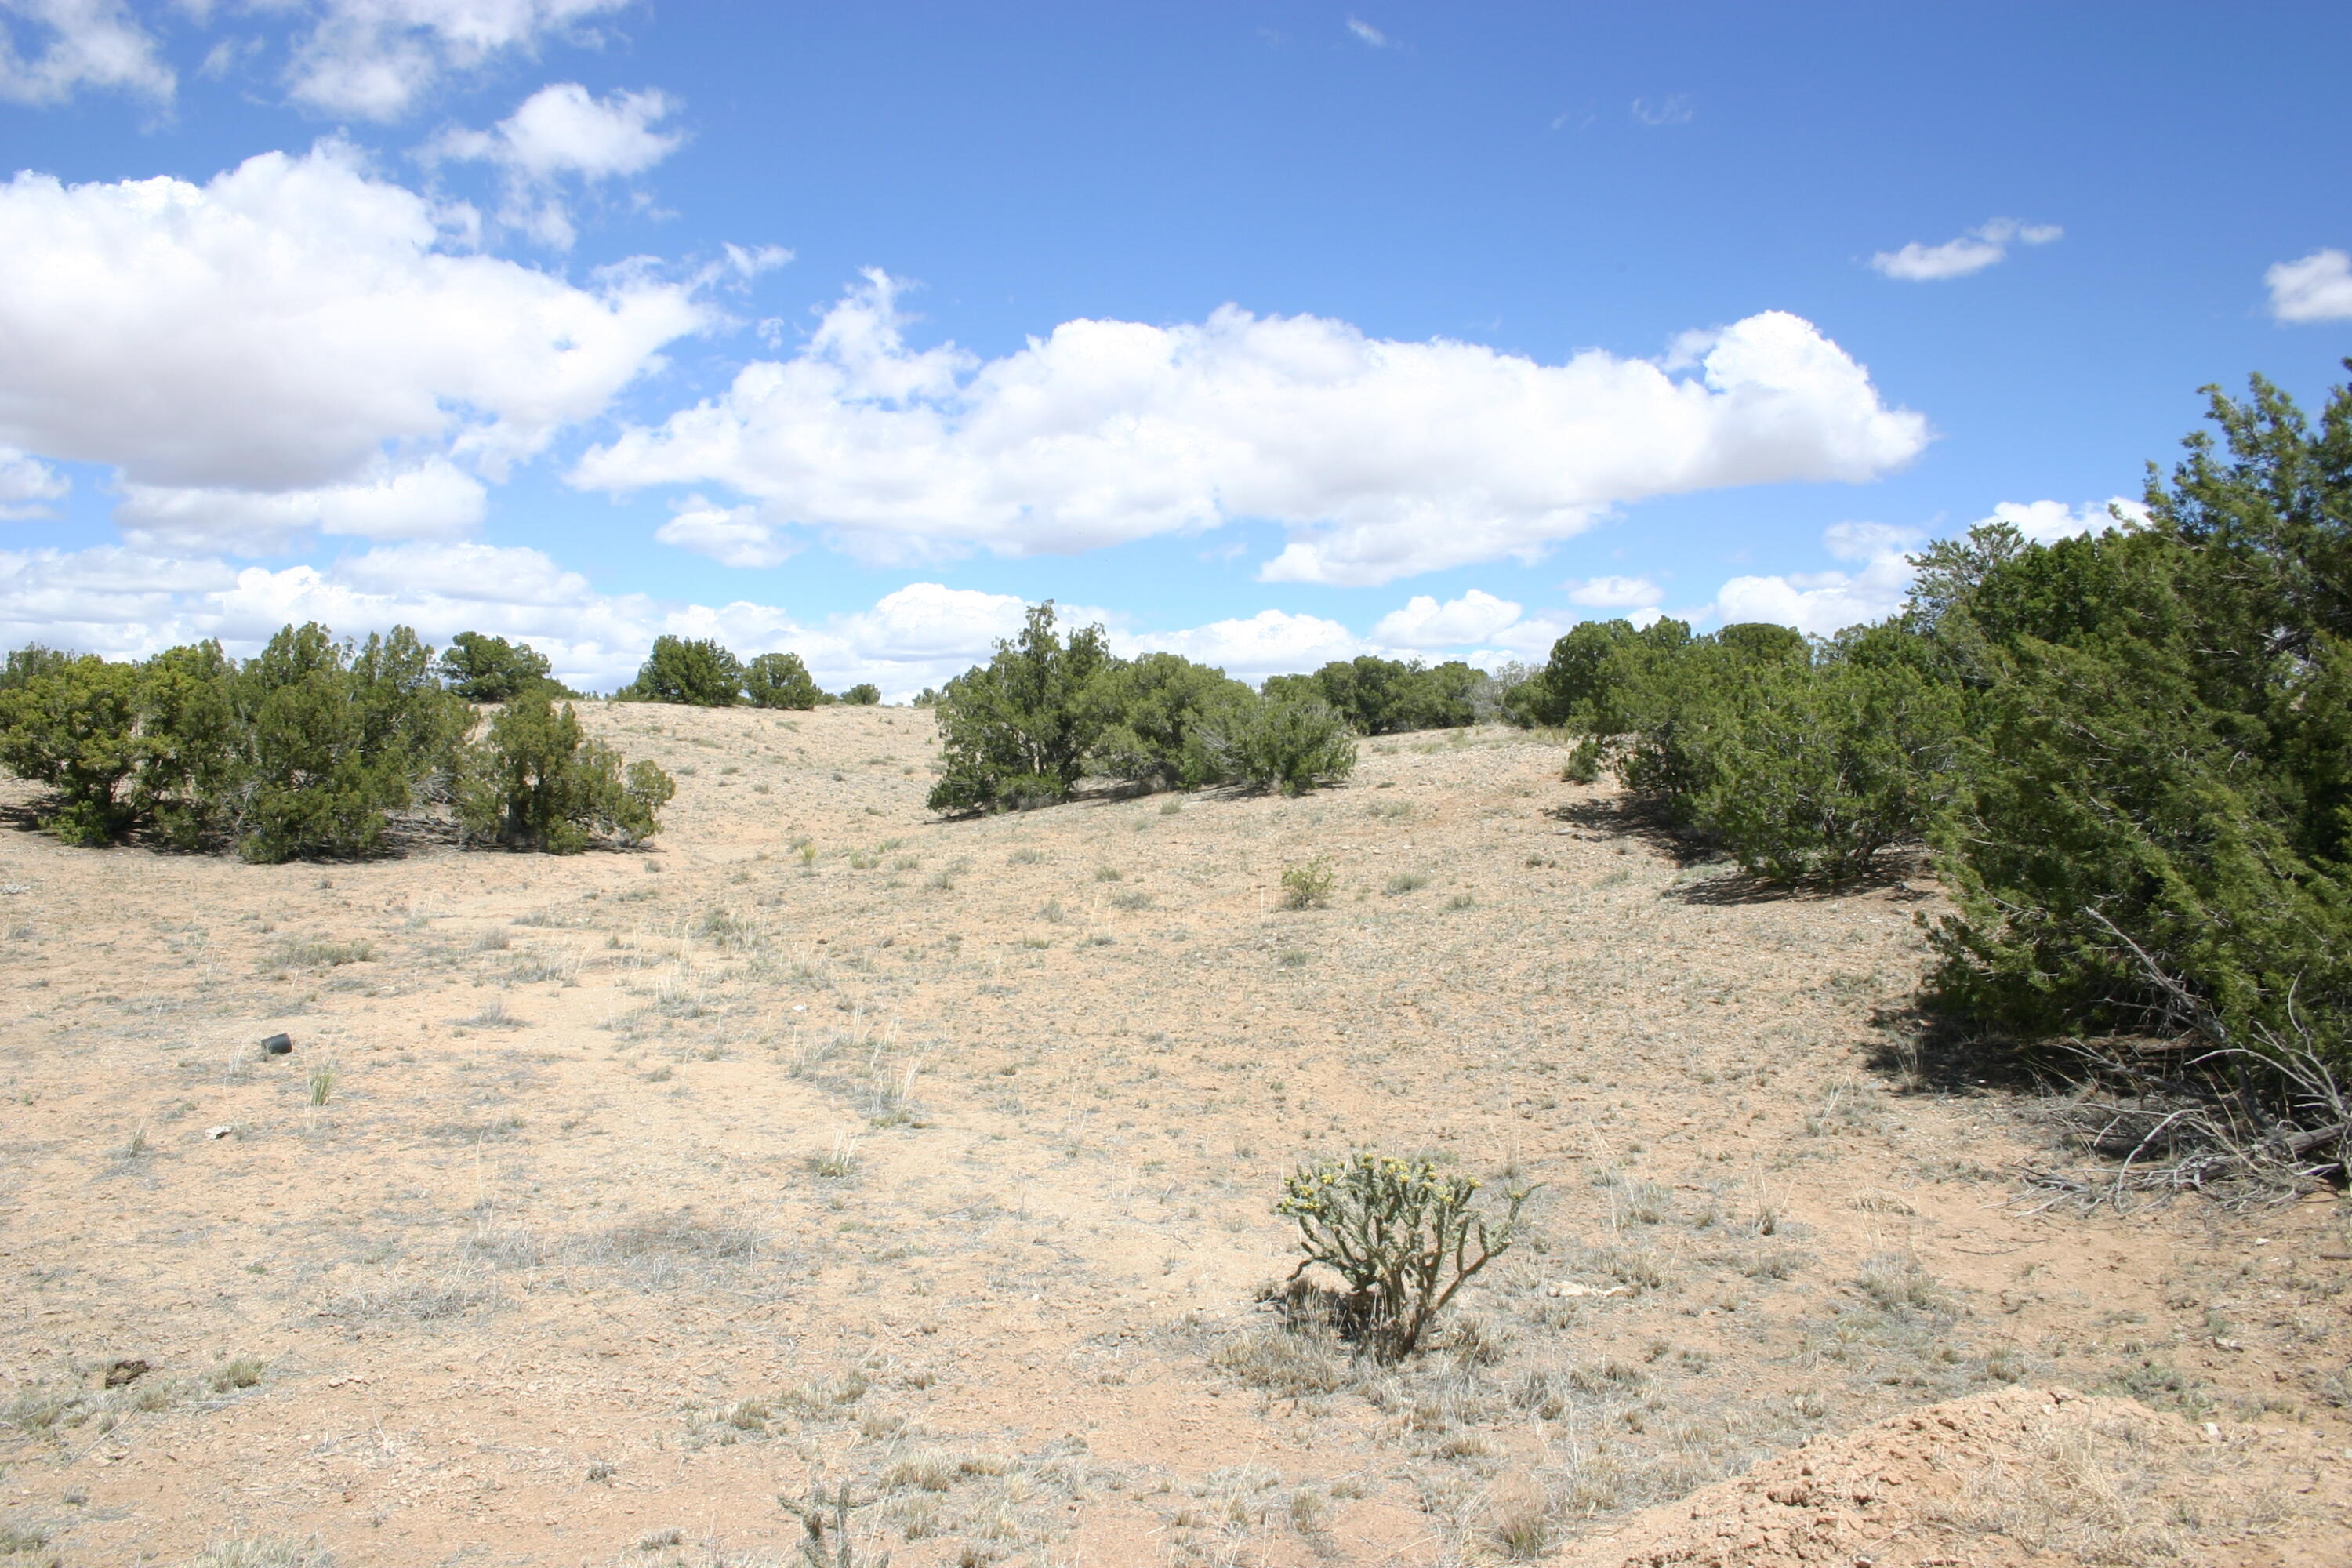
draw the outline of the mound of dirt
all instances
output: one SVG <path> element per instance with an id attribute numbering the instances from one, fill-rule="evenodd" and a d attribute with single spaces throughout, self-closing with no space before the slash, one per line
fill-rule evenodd
<path id="1" fill-rule="evenodd" d="M 1814 1438 L 1735 1478 L 1637 1515 L 1606 1536 L 1585 1539 L 1559 1560 L 1570 1568 L 1777 1568 L 1832 1563 L 1889 1568 L 1992 1568 L 2011 1564 L 2304 1562 L 2292 1525 L 2314 1510 L 2284 1434 L 2200 1427 L 2128 1399 L 2092 1397 L 2054 1388 L 2006 1390 L 1926 1406 L 1856 1431 Z"/>

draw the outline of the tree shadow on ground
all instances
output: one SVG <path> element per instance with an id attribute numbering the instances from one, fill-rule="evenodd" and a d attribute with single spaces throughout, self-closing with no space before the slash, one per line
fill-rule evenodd
<path id="1" fill-rule="evenodd" d="M 1568 803 L 1545 809 L 1544 815 L 1592 834 L 1635 839 L 1675 862 L 1678 869 L 1721 866 L 1722 874 L 1675 885 L 1660 895 L 1686 904 L 1727 906 L 1766 902 L 1822 900 L 1885 892 L 1892 900 L 1918 901 L 1934 897 L 1933 889 L 1913 889 L 1909 883 L 1932 870 L 1923 846 L 1900 846 L 1880 852 L 1866 873 L 1835 882 L 1811 879 L 1793 884 L 1777 883 L 1738 868 L 1714 842 L 1675 823 L 1661 807 L 1631 796 L 1622 795 Z"/>
<path id="2" fill-rule="evenodd" d="M 1678 868 L 1702 864 L 1717 857 L 1720 852 L 1675 824 L 1660 807 L 1627 795 L 1621 795 L 1570 802 L 1545 808 L 1542 815 L 1596 835 L 1636 839 L 1654 851 L 1675 861 Z"/>
<path id="3" fill-rule="evenodd" d="M 1924 850 L 1911 846 L 1881 852 L 1865 873 L 1840 880 L 1809 879 L 1793 884 L 1777 884 L 1728 864 L 1722 875 L 1682 884 L 1665 890 L 1662 896 L 1690 905 L 1730 905 L 1778 901 L 1818 901 L 1879 894 L 1890 901 L 1919 902 L 1935 897 L 1935 889 L 1911 887 L 1914 879 L 1933 874 Z"/>
<path id="4" fill-rule="evenodd" d="M 1871 1023 L 1876 1037 L 1864 1057 L 1865 1065 L 1897 1094 L 1955 1097 L 2031 1093 L 2046 1090 L 2053 1084 L 2056 1058 L 2012 1037 L 1981 1030 L 1915 997 L 1874 1009 Z"/>

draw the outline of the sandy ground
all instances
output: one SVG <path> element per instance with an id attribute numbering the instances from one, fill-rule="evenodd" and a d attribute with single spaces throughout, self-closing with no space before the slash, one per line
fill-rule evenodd
<path id="1" fill-rule="evenodd" d="M 2352 1559 L 2352 1231 L 2333 1198 L 2235 1218 L 2205 1201 L 2123 1215 L 2044 1209 L 2013 1172 L 2053 1156 L 2032 1099 L 1906 1045 L 1926 879 L 1829 899 L 1767 899 L 1623 827 L 1606 793 L 1559 784 L 1557 749 L 1504 731 L 1370 742 L 1353 784 L 1306 799 L 1160 795 L 951 825 L 922 811 L 935 742 L 928 714 L 897 709 L 772 713 L 594 707 L 593 730 L 679 773 L 679 796 L 650 853 L 460 854 L 423 837 L 398 858 L 268 868 L 131 848 L 89 853 L 0 827 L 0 1562 L 753 1564 L 798 1560 L 792 1502 L 845 1481 L 856 1562 L 950 1563 L 1769 1563 L 1735 1531 L 1764 1530 L 1792 1562 L 2334 1563 Z M 1431 1354 L 1380 1373 L 1280 1326 L 1256 1298 L 1292 1259 L 1272 1198 L 1296 1160 L 1361 1144 L 1431 1152 L 1493 1178 L 1542 1181 L 1527 1240 L 1480 1278 Z M 1942 1476 L 1813 1539 L 1756 1514 L 1758 1488 L 1810 1452 L 1836 1472 Z M 1328 910 L 1280 910 L 1280 872 L 1322 856 L 1339 874 Z M 1872 1426 L 1930 1406 L 1974 1412 L 1930 1445 Z"/>

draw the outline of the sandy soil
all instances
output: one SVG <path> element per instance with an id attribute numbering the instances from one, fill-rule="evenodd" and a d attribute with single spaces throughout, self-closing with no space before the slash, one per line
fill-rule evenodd
<path id="1" fill-rule="evenodd" d="M 267 868 L 131 848 L 89 853 L 0 828 L 0 1562 L 752 1564 L 798 1560 L 793 1502 L 846 1481 L 858 1563 L 1281 1563 L 1491 1561 L 2342 1563 L 2352 1519 L 2352 1231 L 2326 1197 L 2240 1219 L 2200 1201 L 2121 1215 L 2043 1209 L 2012 1173 L 2052 1155 L 2032 1100 L 1907 1043 L 1925 879 L 1832 899 L 1770 899 L 1624 828 L 1605 793 L 1559 784 L 1558 750 L 1507 731 L 1372 742 L 1351 786 L 1303 800 L 1165 795 L 949 825 L 921 810 L 936 742 L 926 713 L 593 709 L 592 729 L 680 773 L 680 794 L 651 853 L 458 854 L 424 837 L 396 859 Z M 1278 1324 L 1256 1297 L 1292 1260 L 1271 1198 L 1296 1160 L 1362 1143 L 1436 1153 L 1480 1174 L 1542 1181 L 1528 1237 L 1467 1291 L 1445 1342 L 1405 1369 L 1374 1373 Z M 1855 1525 L 1801 1540 L 1754 1510 L 1810 1454 L 1835 1474 L 1936 1474 L 1917 1507 L 1838 1502 Z M 1329 909 L 1280 910 L 1280 872 L 1325 855 L 1339 873 Z M 1872 1426 L 1932 1405 L 1973 1413 L 1943 1435 Z M 1769 1530 L 1781 1555 L 1691 1555 Z"/>

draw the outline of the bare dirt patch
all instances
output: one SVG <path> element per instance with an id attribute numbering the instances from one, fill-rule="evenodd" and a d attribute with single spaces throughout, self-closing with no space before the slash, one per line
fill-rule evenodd
<path id="1" fill-rule="evenodd" d="M 463 855 L 421 841 L 401 859 L 272 867 L 0 837 L 0 1268 L 6 1268 L 0 1526 L 26 1561 L 757 1563 L 796 1560 L 800 1504 L 846 1481 L 856 1544 L 900 1563 L 1482 1562 L 1616 1547 L 1645 1510 L 1923 1405 L 2002 1411 L 2063 1383 L 2089 1412 L 2159 1436 L 2083 1451 L 1951 1439 L 1952 1562 L 2103 1562 L 2057 1523 L 2000 1512 L 1991 1466 L 2108 1477 L 2118 1498 L 2154 1498 L 2175 1562 L 2317 1562 L 2346 1528 L 2347 1235 L 2333 1199 L 2236 1217 L 2193 1201 L 2124 1216 L 2037 1212 L 2014 1173 L 2048 1153 L 2032 1100 L 1910 1054 L 1899 1027 L 1934 890 L 1918 878 L 1832 898 L 1761 899 L 1613 824 L 1599 793 L 1559 784 L 1557 749 L 1504 731 L 1372 742 L 1352 786 L 1303 799 L 1149 796 L 954 825 L 922 812 L 936 742 L 926 713 L 851 709 L 797 715 L 597 708 L 591 729 L 680 775 L 667 829 L 647 854 Z M 1272 1200 L 1292 1163 L 1365 1142 L 1539 1182 L 1528 1240 L 1479 1277 L 1431 1354 L 1391 1370 L 1281 1326 L 1256 1298 L 1292 1261 Z M 1283 872 L 1324 860 L 1328 903 L 1287 909 Z"/>

